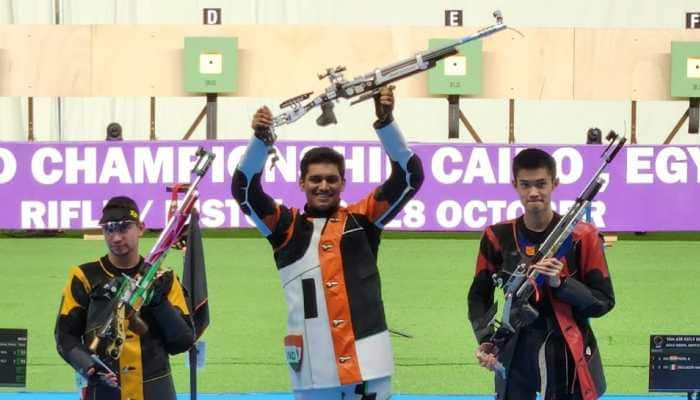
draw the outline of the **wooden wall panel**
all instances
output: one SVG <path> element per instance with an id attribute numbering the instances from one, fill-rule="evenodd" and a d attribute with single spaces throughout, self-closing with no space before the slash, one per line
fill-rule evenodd
<path id="1" fill-rule="evenodd" d="M 88 96 L 91 92 L 91 27 L 75 25 L 58 27 L 43 25 L 2 25 L 0 29 L 0 96 Z"/>
<path id="2" fill-rule="evenodd" d="M 695 30 L 625 29 L 575 29 L 575 64 L 574 97 L 579 100 L 671 100 L 670 93 L 670 50 L 672 41 L 700 41 L 700 31 Z"/>
<path id="3" fill-rule="evenodd" d="M 426 48 L 431 37 L 455 37 L 473 32 L 474 28 L 457 29 L 396 27 L 392 28 L 282 27 L 241 26 L 203 27 L 158 27 L 136 26 L 129 28 L 111 26 L 96 27 L 94 54 L 95 58 L 94 95 L 138 95 L 183 96 L 188 94 L 182 92 L 181 49 L 184 36 L 204 35 L 235 36 L 239 38 L 239 96 L 267 96 L 290 97 L 309 90 L 321 91 L 327 86 L 326 81 L 320 82 L 316 76 L 326 68 L 341 65 L 346 66 L 348 79 L 409 57 Z M 502 32 L 485 39 L 485 77 L 483 97 L 498 98 L 510 97 L 534 99 L 543 98 L 572 99 L 572 74 L 573 31 L 569 29 L 525 30 L 525 39 L 510 31 Z M 397 85 L 401 96 L 427 97 L 425 73 L 406 79 Z"/>
<path id="4" fill-rule="evenodd" d="M 573 55 L 573 29 L 522 29 L 524 37 L 510 30 L 494 36 L 484 44 L 484 97 L 493 98 L 510 98 L 540 100 L 569 100 L 573 98 L 573 71 L 572 67 Z"/>
<path id="5" fill-rule="evenodd" d="M 238 25 L 205 26 L 201 25 L 2 25 L 0 29 L 0 96 L 188 96 L 182 90 L 182 61 L 184 36 L 235 36 L 239 38 L 239 89 L 235 96 L 290 97 L 306 91 L 323 90 L 327 84 L 318 80 L 316 75 L 327 67 L 346 65 L 348 79 L 406 58 L 426 48 L 430 37 L 456 37 L 474 32 L 476 28 L 294 26 Z M 542 100 L 669 100 L 670 41 L 675 40 L 700 40 L 700 32 L 686 30 L 562 29 L 523 29 L 524 38 L 509 29 L 484 39 L 484 84 L 482 97 Z M 420 74 L 397 83 L 400 96 L 427 97 L 426 74 Z"/>

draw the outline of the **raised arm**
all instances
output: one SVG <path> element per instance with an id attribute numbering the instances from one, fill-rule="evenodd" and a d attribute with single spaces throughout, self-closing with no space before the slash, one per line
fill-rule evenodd
<path id="1" fill-rule="evenodd" d="M 273 142 L 270 130 L 272 123 L 272 114 L 267 107 L 261 107 L 254 115 L 252 122 L 254 133 L 243 156 L 234 173 L 231 185 L 231 191 L 234 198 L 239 204 L 243 212 L 250 217 L 259 231 L 276 247 L 284 240 L 285 232 L 291 224 L 293 214 L 287 208 L 279 205 L 268 195 L 264 192 L 261 183 L 261 176 L 269 151 L 272 147 Z"/>
<path id="2" fill-rule="evenodd" d="M 351 210 L 365 214 L 374 225 L 381 229 L 397 215 L 403 207 L 415 194 L 419 190 L 424 178 L 421 160 L 407 145 L 403 136 L 393 117 L 394 98 L 392 86 L 382 88 L 379 95 L 375 97 L 375 110 L 377 117 L 374 126 L 381 143 L 391 161 L 391 173 L 389 178 L 380 186 L 367 196 L 358 202 L 350 206 Z"/>

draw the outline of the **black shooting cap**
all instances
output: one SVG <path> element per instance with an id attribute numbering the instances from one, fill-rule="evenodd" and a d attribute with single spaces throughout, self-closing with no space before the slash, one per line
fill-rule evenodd
<path id="1" fill-rule="evenodd" d="M 99 224 L 103 224 L 108 222 L 129 220 L 136 221 L 140 221 L 139 217 L 140 215 L 138 206 L 133 199 L 125 196 L 117 196 L 111 198 L 104 207 L 102 211 L 102 216 L 99 221 Z"/>

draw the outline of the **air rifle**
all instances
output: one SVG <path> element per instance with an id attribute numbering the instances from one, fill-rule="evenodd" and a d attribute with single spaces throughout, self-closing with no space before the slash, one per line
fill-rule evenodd
<path id="1" fill-rule="evenodd" d="M 488 352 L 497 355 L 519 329 L 534 322 L 538 315 L 537 310 L 528 302 L 532 296 L 545 281 L 546 276 L 529 267 L 546 258 L 554 257 L 569 236 L 587 208 L 606 181 L 601 175 L 606 168 L 622 148 L 626 141 L 626 137 L 621 137 L 611 130 L 606 139 L 609 143 L 601 156 L 602 163 L 567 213 L 562 217 L 532 257 L 523 257 L 505 283 L 502 278 L 494 274 L 494 283 L 503 288 L 505 294 L 501 320 L 495 320 L 498 305 L 494 304 L 482 320 L 491 322 L 496 328 L 489 341 L 493 346 Z M 504 366 L 499 361 L 495 369 L 505 380 L 506 374 Z"/>
<path id="2" fill-rule="evenodd" d="M 437 49 L 420 52 L 405 60 L 375 70 L 371 72 L 348 81 L 344 78 L 342 73 L 347 69 L 343 66 L 338 66 L 334 68 L 328 68 L 322 73 L 317 75 L 319 79 L 328 79 L 331 83 L 321 94 L 308 101 L 313 92 L 309 92 L 289 99 L 281 103 L 279 107 L 285 111 L 273 118 L 273 128 L 294 122 L 316 107 L 320 107 L 322 112 L 316 121 L 319 126 L 324 126 L 338 122 L 333 111 L 335 102 L 342 98 L 353 99 L 352 105 L 374 97 L 383 86 L 429 69 L 435 67 L 438 61 L 458 53 L 457 47 L 468 42 L 482 38 L 507 28 L 499 11 L 495 11 L 493 15 L 496 19 L 496 24 L 489 26 Z"/>
<path id="3" fill-rule="evenodd" d="M 108 340 L 105 346 L 105 353 L 115 359 L 119 358 L 125 337 L 126 326 L 126 319 L 129 323 L 128 328 L 140 335 L 147 333 L 148 327 L 139 317 L 138 313 L 143 305 L 148 302 L 152 294 L 152 284 L 158 276 L 158 271 L 168 252 L 180 239 L 187 220 L 198 197 L 197 187 L 208 170 L 215 156 L 201 147 L 195 152 L 198 158 L 192 170 L 194 181 L 189 185 L 182 201 L 174 212 L 149 253 L 145 258 L 140 270 L 133 278 L 125 275 L 121 277 L 103 321 L 99 324 L 94 337 L 90 343 L 89 349 L 96 354 L 103 338 Z"/>

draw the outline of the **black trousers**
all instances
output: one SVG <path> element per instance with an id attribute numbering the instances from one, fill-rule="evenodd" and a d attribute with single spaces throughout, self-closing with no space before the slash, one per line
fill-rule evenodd
<path id="1" fill-rule="evenodd" d="M 535 400 L 538 392 L 543 396 L 543 400 L 577 400 L 581 399 L 579 384 L 576 382 L 574 364 L 563 337 L 557 327 L 553 327 L 553 324 L 539 324 L 521 330 L 510 364 L 506 386 L 505 400 Z"/>

